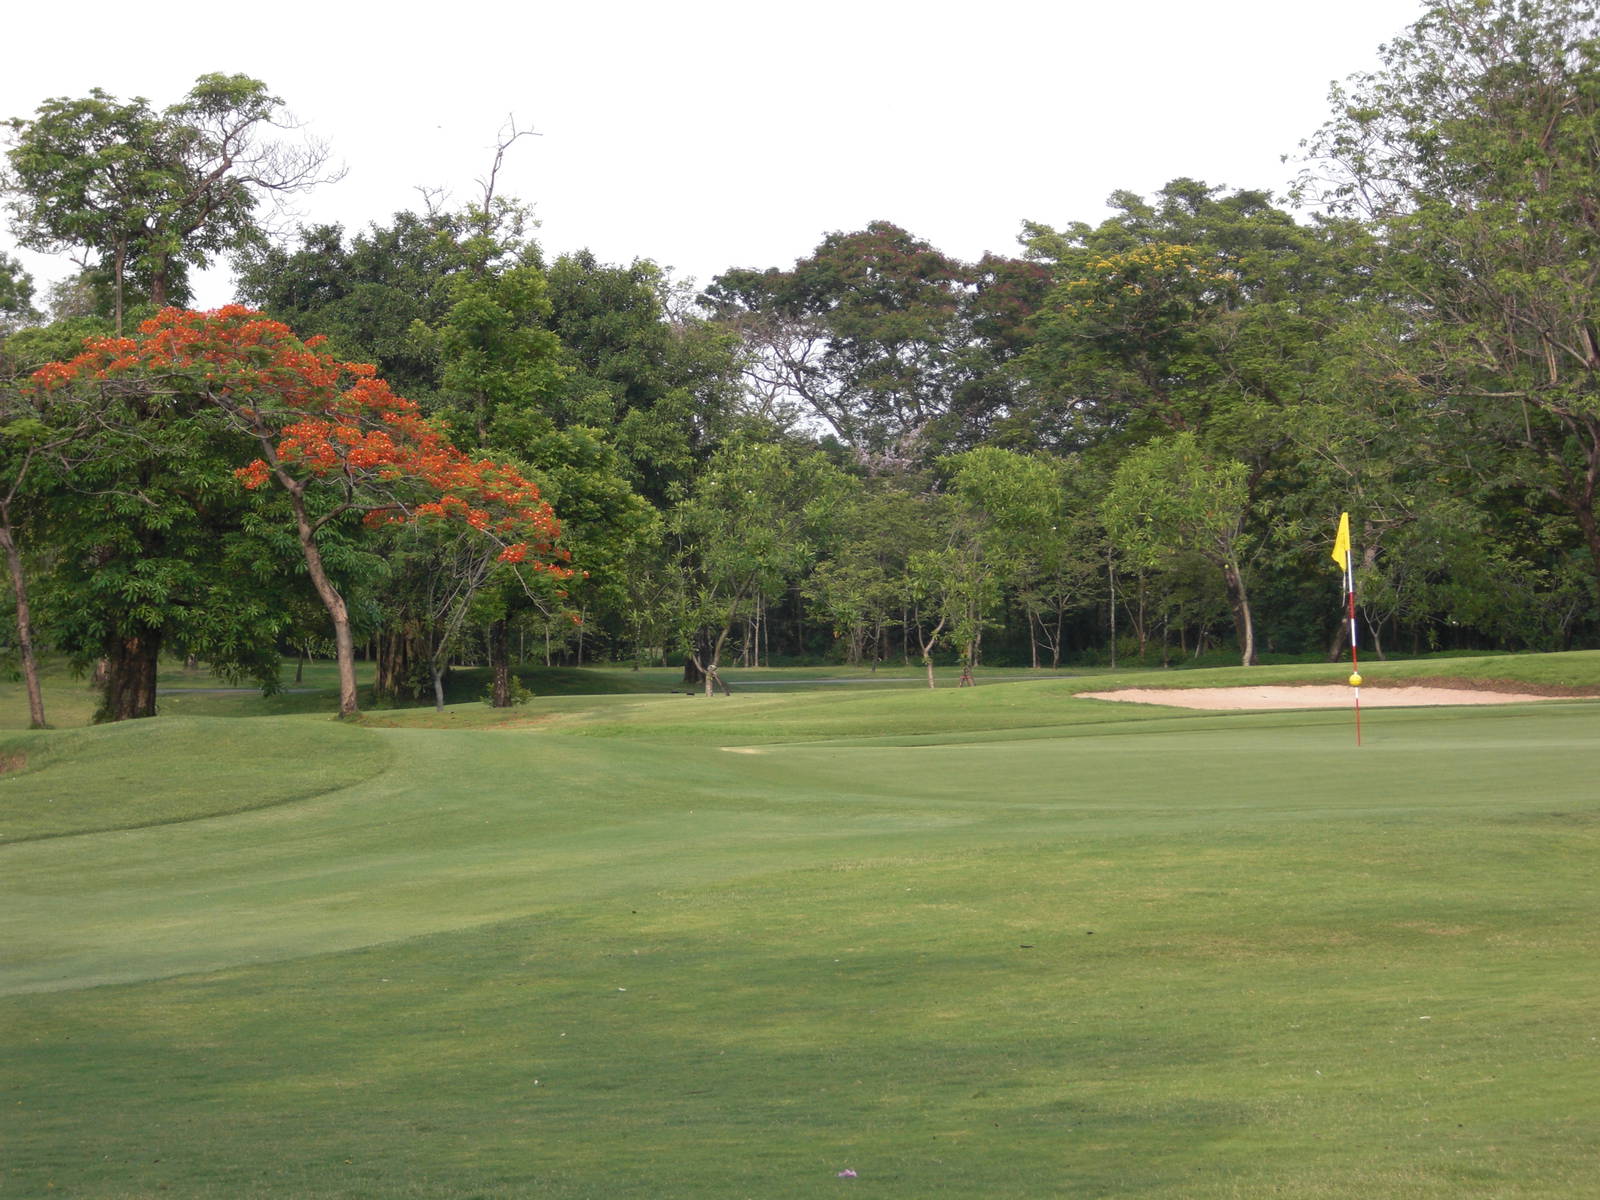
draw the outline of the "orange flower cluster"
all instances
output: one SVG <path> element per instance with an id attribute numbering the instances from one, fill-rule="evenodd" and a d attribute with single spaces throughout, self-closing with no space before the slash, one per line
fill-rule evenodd
<path id="1" fill-rule="evenodd" d="M 84 351 L 70 361 L 48 364 L 33 375 L 34 382 L 48 389 L 83 380 L 107 380 L 135 371 L 158 375 L 198 373 L 198 377 L 227 394 L 255 390 L 293 406 L 314 407 L 320 394 L 335 391 L 341 374 L 374 376 L 376 370 L 369 365 L 340 363 L 311 343 L 301 343 L 287 326 L 236 304 L 211 312 L 197 312 L 168 308 L 141 323 L 138 337 L 106 337 L 86 339 Z"/>
<path id="2" fill-rule="evenodd" d="M 247 490 L 255 490 L 267 484 L 270 478 L 269 469 L 265 462 L 259 459 L 254 461 L 248 466 L 235 471 L 235 475 Z"/>
<path id="3" fill-rule="evenodd" d="M 43 390 L 143 376 L 155 387 L 184 389 L 216 407 L 243 431 L 256 437 L 271 452 L 234 472 L 244 488 L 267 487 L 277 470 L 297 479 L 337 479 L 372 523 L 403 522 L 420 516 L 459 520 L 503 545 L 498 559 L 565 578 L 573 574 L 557 544 L 561 526 L 536 486 L 509 465 L 476 460 L 461 451 L 410 401 L 393 393 L 372 365 L 339 361 L 324 349 L 325 338 L 300 341 L 287 326 L 236 304 L 209 313 L 168 309 L 141 324 L 138 337 L 90 339 L 76 358 L 43 367 L 31 378 Z M 397 497 L 397 489 L 419 488 L 438 497 L 407 509 Z"/>

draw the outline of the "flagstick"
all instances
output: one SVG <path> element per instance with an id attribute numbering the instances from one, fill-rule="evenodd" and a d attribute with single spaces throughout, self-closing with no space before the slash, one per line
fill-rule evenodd
<path id="1" fill-rule="evenodd" d="M 1350 642 L 1352 658 L 1352 673 L 1351 678 L 1354 694 L 1355 729 L 1357 746 L 1361 746 L 1361 729 L 1360 710 L 1359 661 L 1357 642 L 1357 626 L 1353 577 L 1352 551 L 1346 549 L 1346 589 L 1350 630 Z"/>

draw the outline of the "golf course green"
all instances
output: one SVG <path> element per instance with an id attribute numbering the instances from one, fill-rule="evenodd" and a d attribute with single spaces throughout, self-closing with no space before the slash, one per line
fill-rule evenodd
<path id="1" fill-rule="evenodd" d="M 1600 1185 L 1600 699 L 1383 711 L 1366 714 L 1358 750 L 1347 711 L 1200 712 L 1081 699 L 1074 693 L 1130 684 L 1338 681 L 1340 666 L 1049 676 L 994 671 L 972 689 L 917 687 L 915 671 L 847 685 L 835 671 L 735 673 L 731 698 L 673 694 L 669 675 L 605 671 L 507 712 L 472 703 L 333 721 L 326 691 L 274 697 L 169 687 L 161 718 L 91 728 L 65 676 L 53 682 L 63 728 L 29 733 L 19 686 L 0 693 L 0 1148 L 0 1197 L 1156 1197 L 1586 1197 Z M 1600 652 L 1363 665 L 1369 680 L 1448 677 L 1600 689 Z"/>

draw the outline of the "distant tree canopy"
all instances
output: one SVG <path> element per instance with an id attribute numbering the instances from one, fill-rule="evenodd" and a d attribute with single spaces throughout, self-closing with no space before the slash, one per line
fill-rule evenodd
<path id="1" fill-rule="evenodd" d="M 167 109 L 94 91 L 13 120 L 2 185 L 20 243 L 74 255 L 82 271 L 41 299 L 16 260 L 0 254 L 0 522 L 25 673 L 38 645 L 103 669 L 109 718 L 154 712 L 154 655 L 176 649 L 272 687 L 279 653 L 336 650 L 354 712 L 354 655 L 373 658 L 379 701 L 443 700 L 453 662 L 488 663 L 493 704 L 513 703 L 512 659 L 685 661 L 687 677 L 714 689 L 730 663 L 923 661 L 953 653 L 970 679 L 985 660 L 1053 667 L 1084 658 L 1335 654 L 1344 635 L 1326 549 L 1340 510 L 1352 514 L 1361 618 L 1375 650 L 1593 645 L 1600 636 L 1600 216 L 1600 21 L 1586 0 L 1439 0 L 1382 51 L 1381 66 L 1337 88 L 1290 197 L 1177 177 L 1149 197 L 1118 190 L 1099 223 L 1024 221 L 1017 252 L 964 263 L 889 220 L 827 234 L 793 265 L 730 268 L 696 297 L 648 260 L 608 265 L 585 250 L 545 258 L 526 204 L 495 195 L 491 170 L 480 202 L 265 238 L 260 204 L 330 176 L 323 146 L 271 138 L 281 104 L 258 80 L 215 73 Z M 229 253 L 246 306 L 203 316 L 181 312 L 189 270 Z M 126 339 L 114 335 L 124 312 L 145 318 Z"/>
<path id="2" fill-rule="evenodd" d="M 258 230 L 255 211 L 263 196 L 302 191 L 328 179 L 326 148 L 315 142 L 288 143 L 264 136 L 278 123 L 282 102 L 259 81 L 243 75 L 203 74 L 183 100 L 157 112 L 141 96 L 125 102 L 96 88 L 86 98 L 46 100 L 32 118 L 12 118 L 13 142 L 3 180 L 15 229 L 23 245 L 46 251 L 72 251 L 81 265 L 110 280 L 117 331 L 121 330 L 125 291 L 130 283 L 155 309 L 187 299 L 187 271 L 247 242 Z"/>
<path id="3" fill-rule="evenodd" d="M 978 443 L 992 423 L 1006 419 L 1013 393 L 1001 368 L 1027 339 L 1026 324 L 1044 292 L 1045 272 L 1028 264 L 989 257 L 976 266 L 957 262 L 895 225 L 879 220 L 856 234 L 830 233 L 812 254 L 789 270 L 733 270 L 716 277 L 706 293 L 714 314 L 740 335 L 746 348 L 746 381 L 766 409 L 785 408 L 819 422 L 864 462 L 925 463 L 944 450 Z"/>

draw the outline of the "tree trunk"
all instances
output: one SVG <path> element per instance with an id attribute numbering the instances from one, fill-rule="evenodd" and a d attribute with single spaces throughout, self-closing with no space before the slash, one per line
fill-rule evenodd
<path id="1" fill-rule="evenodd" d="M 1241 573 L 1233 563 L 1224 564 L 1224 575 L 1240 648 L 1242 665 L 1250 666 L 1258 663 L 1254 639 L 1253 620 L 1246 589 Z"/>
<path id="2" fill-rule="evenodd" d="M 374 666 L 374 697 L 382 697 L 390 693 L 389 664 L 390 657 L 389 636 L 386 632 L 380 631 L 373 635 L 370 647 L 371 655 Z"/>
<path id="3" fill-rule="evenodd" d="M 794 615 L 793 652 L 797 659 L 801 659 L 805 652 L 803 623 L 804 619 L 804 604 L 798 582 L 791 587 Z"/>
<path id="4" fill-rule="evenodd" d="M 1116 574 L 1113 560 L 1108 559 L 1108 579 L 1110 599 L 1109 608 L 1109 630 L 1110 640 L 1109 667 L 1115 671 L 1117 664 L 1116 586 Z"/>
<path id="5" fill-rule="evenodd" d="M 926 640 L 921 642 L 922 660 L 926 673 L 927 683 L 930 690 L 935 689 L 934 668 L 931 652 L 948 619 L 942 615 L 939 621 Z"/>
<path id="6" fill-rule="evenodd" d="M 506 708 L 511 706 L 509 622 L 503 618 L 493 622 L 490 627 L 488 640 L 492 679 L 491 705 L 495 708 Z"/>
<path id="7" fill-rule="evenodd" d="M 156 716 L 156 679 L 161 637 L 159 630 L 147 630 L 132 636 L 114 636 L 106 642 L 108 670 L 101 709 L 96 715 L 96 721 L 112 722 Z"/>
<path id="8" fill-rule="evenodd" d="M 1590 555 L 1592 565 L 1596 578 L 1600 580 L 1600 526 L 1592 505 L 1573 502 L 1570 507 Z"/>
<path id="9" fill-rule="evenodd" d="M 1139 664 L 1143 665 L 1146 659 L 1148 639 L 1146 604 L 1147 580 L 1142 569 L 1138 578 L 1137 601 L 1135 612 L 1135 630 L 1137 642 Z"/>
<path id="10" fill-rule="evenodd" d="M 123 333 L 124 313 L 124 286 L 126 255 L 126 239 L 119 239 L 115 247 L 113 272 L 114 282 L 114 327 L 116 337 L 121 338 Z"/>
<path id="11" fill-rule="evenodd" d="M 393 701 L 409 699 L 410 653 L 411 647 L 409 638 L 403 630 L 393 630 L 377 635 L 375 691 Z"/>
<path id="12" fill-rule="evenodd" d="M 0 543 L 4 548 L 15 601 L 18 649 L 30 714 L 30 728 L 42 729 L 47 727 L 38 670 L 37 657 L 32 638 L 30 603 L 21 555 L 13 536 L 8 512 L 0 513 Z"/>
<path id="13" fill-rule="evenodd" d="M 1327 662 L 1337 662 L 1346 644 L 1349 625 L 1348 616 L 1342 615 L 1335 624 L 1327 655 Z"/>
<path id="14" fill-rule="evenodd" d="M 1030 637 L 1035 639 L 1034 664 L 1036 669 L 1040 668 L 1037 646 L 1041 644 L 1049 652 L 1052 672 L 1059 669 L 1061 653 L 1061 628 L 1062 618 L 1060 609 L 1055 610 L 1054 623 L 1047 623 L 1041 609 L 1036 610 L 1030 607 Z"/>
<path id="15" fill-rule="evenodd" d="M 327 575 L 315 538 L 315 530 L 307 514 L 302 491 L 291 488 L 289 495 L 297 526 L 297 532 L 311 580 L 333 623 L 337 671 L 339 683 L 339 719 L 359 718 L 359 713 L 353 639 L 346 603 Z"/>
<path id="16" fill-rule="evenodd" d="M 707 697 L 714 695 L 714 688 L 721 687 L 725 695 L 731 696 L 731 689 L 722 678 L 714 662 L 701 659 L 698 650 L 692 652 L 692 657 L 697 674 L 704 683 L 704 690 Z"/>
<path id="17" fill-rule="evenodd" d="M 721 655 L 732 627 L 734 614 L 730 613 L 728 623 L 723 627 L 714 644 L 708 659 L 698 664 L 703 672 L 705 695 L 709 698 L 713 696 L 715 687 L 721 686 L 725 695 L 731 695 L 731 690 L 720 676 L 719 667 Z"/>

